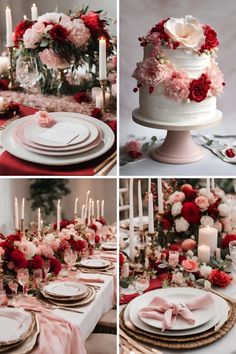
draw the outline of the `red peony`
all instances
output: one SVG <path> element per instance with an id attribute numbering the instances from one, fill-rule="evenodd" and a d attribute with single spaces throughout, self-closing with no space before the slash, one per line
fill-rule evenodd
<path id="1" fill-rule="evenodd" d="M 51 271 L 54 275 L 58 275 L 58 274 L 61 270 L 61 264 L 59 260 L 55 257 L 52 257 L 50 260 L 50 273 Z"/>
<path id="2" fill-rule="evenodd" d="M 201 217 L 201 213 L 199 207 L 193 202 L 186 202 L 183 206 L 181 212 L 181 214 L 184 218 L 186 220 L 191 224 L 195 224 L 199 223 Z"/>
<path id="3" fill-rule="evenodd" d="M 100 236 L 99 235 L 95 235 L 95 243 L 98 244 L 100 243 Z"/>
<path id="4" fill-rule="evenodd" d="M 91 116 L 95 118 L 99 118 L 98 119 L 102 118 L 103 114 L 101 109 L 96 107 L 94 108 L 93 109 L 91 113 Z"/>
<path id="5" fill-rule="evenodd" d="M 82 91 L 80 92 L 79 92 L 75 94 L 74 93 L 74 97 L 73 95 L 75 101 L 79 103 L 86 102 L 90 102 L 90 98 L 88 94 L 86 92 Z"/>
<path id="6" fill-rule="evenodd" d="M 38 255 L 36 255 L 31 262 L 31 267 L 34 269 L 42 269 L 43 267 L 44 262 L 42 257 Z"/>
<path id="7" fill-rule="evenodd" d="M 235 241 L 236 239 L 236 235 L 234 234 L 229 234 L 225 236 L 221 243 L 221 247 L 223 248 L 227 248 L 229 247 L 229 243 L 232 241 Z"/>
<path id="8" fill-rule="evenodd" d="M 16 249 L 17 250 L 13 250 L 11 254 L 11 259 L 14 263 L 15 267 L 19 269 L 22 268 L 26 268 L 28 266 L 28 262 L 26 258 L 25 257 L 25 256 L 21 251 Z"/>
<path id="9" fill-rule="evenodd" d="M 199 79 L 194 79 L 190 82 L 190 86 L 189 88 L 190 92 L 189 94 L 189 98 L 191 101 L 200 102 L 204 100 L 207 96 L 208 91 L 211 83 L 211 81 L 209 81 L 207 75 L 203 73 Z"/>
<path id="10" fill-rule="evenodd" d="M 219 44 L 218 38 L 217 37 L 217 33 L 209 26 L 207 25 L 203 27 L 205 37 L 205 42 L 202 46 L 200 50 L 202 52 L 204 52 L 206 50 L 210 50 L 218 46 Z"/>
<path id="11" fill-rule="evenodd" d="M 232 277 L 223 271 L 221 271 L 217 269 L 213 269 L 209 275 L 208 279 L 214 287 L 215 286 L 224 288 L 228 285 L 229 285 L 232 279 Z"/>
<path id="12" fill-rule="evenodd" d="M 88 27 L 91 32 L 92 35 L 99 35 L 102 31 L 104 29 L 105 25 L 104 21 L 101 20 L 98 13 L 92 11 L 88 13 L 81 16 L 81 18 L 86 26 L 87 27 Z"/>
<path id="13" fill-rule="evenodd" d="M 15 47 L 17 47 L 19 46 L 19 42 L 23 40 L 23 36 L 25 32 L 28 28 L 32 27 L 32 22 L 27 20 L 23 20 L 25 21 L 22 21 L 16 26 L 14 34 L 14 41 Z"/>
<path id="14" fill-rule="evenodd" d="M 72 238 L 68 241 L 73 249 L 78 252 L 81 251 L 86 248 L 86 241 L 84 240 L 75 240 Z"/>
<path id="15" fill-rule="evenodd" d="M 53 26 L 53 27 L 49 32 L 53 40 L 60 42 L 63 42 L 67 39 L 68 35 L 68 30 L 59 24 L 57 24 Z"/>

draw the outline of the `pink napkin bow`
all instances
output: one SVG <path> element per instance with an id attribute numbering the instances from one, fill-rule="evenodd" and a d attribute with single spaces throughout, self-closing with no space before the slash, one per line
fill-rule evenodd
<path id="1" fill-rule="evenodd" d="M 156 297 L 152 300 L 148 306 L 143 308 L 138 312 L 140 317 L 148 318 L 157 320 L 162 322 L 162 332 L 166 329 L 171 329 L 175 322 L 177 317 L 180 316 L 186 321 L 191 324 L 195 324 L 194 314 L 190 311 L 205 308 L 214 302 L 213 297 L 209 294 L 204 294 L 204 295 L 188 300 L 184 302 L 169 302 L 161 297 Z"/>

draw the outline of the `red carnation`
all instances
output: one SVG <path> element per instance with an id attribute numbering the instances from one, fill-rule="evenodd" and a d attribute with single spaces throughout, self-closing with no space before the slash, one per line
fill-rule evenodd
<path id="1" fill-rule="evenodd" d="M 68 34 L 68 30 L 59 24 L 56 24 L 49 32 L 53 40 L 60 42 L 64 42 L 67 38 Z"/>
<path id="2" fill-rule="evenodd" d="M 81 18 L 86 26 L 87 27 L 88 27 L 92 34 L 93 35 L 97 35 L 104 29 L 105 25 L 104 21 L 101 20 L 98 13 L 92 11 L 88 13 L 81 16 Z"/>
<path id="3" fill-rule="evenodd" d="M 217 37 L 217 33 L 209 26 L 207 25 L 203 27 L 205 38 L 205 42 L 202 46 L 200 50 L 202 52 L 204 52 L 206 50 L 210 50 L 218 46 L 219 44 L 218 38 Z"/>
<path id="4" fill-rule="evenodd" d="M 17 250 L 13 250 L 11 254 L 11 258 L 14 263 L 15 267 L 19 269 L 22 268 L 26 268 L 28 264 L 28 262 L 24 255 L 21 251 L 16 249 Z"/>
<path id="5" fill-rule="evenodd" d="M 216 286 L 224 288 L 231 282 L 232 278 L 228 274 L 223 271 L 221 271 L 218 269 L 213 269 L 209 275 L 208 280 L 213 284 L 211 285 Z"/>
<path id="6" fill-rule="evenodd" d="M 206 74 L 202 74 L 200 78 L 198 79 L 194 79 L 190 82 L 190 86 L 189 88 L 190 92 L 189 94 L 189 98 L 191 101 L 200 102 L 204 100 L 207 96 L 208 91 L 211 83 L 211 81 L 209 81 Z"/>
<path id="7" fill-rule="evenodd" d="M 43 267 L 44 262 L 42 257 L 38 255 L 36 255 L 31 262 L 31 267 L 34 269 L 42 269 Z"/>
<path id="8" fill-rule="evenodd" d="M 90 98 L 88 94 L 86 92 L 82 91 L 80 92 L 79 92 L 75 94 L 74 93 L 74 97 L 73 95 L 75 101 L 79 103 L 86 102 L 90 102 Z"/>
<path id="9" fill-rule="evenodd" d="M 20 241 L 21 240 L 21 236 L 20 233 L 15 233 L 17 234 L 12 234 L 8 236 L 7 235 L 7 239 L 9 242 L 13 242 L 12 243 L 16 241 Z"/>
<path id="10" fill-rule="evenodd" d="M 91 116 L 95 118 L 99 118 L 98 119 L 102 118 L 103 114 L 101 109 L 99 108 L 95 108 L 97 107 L 93 108 L 92 113 L 91 111 Z"/>
<path id="11" fill-rule="evenodd" d="M 50 273 L 51 271 L 54 275 L 58 275 L 58 274 L 61 270 L 61 264 L 59 260 L 55 257 L 52 257 L 50 260 Z"/>
<path id="12" fill-rule="evenodd" d="M 221 246 L 223 248 L 227 248 L 229 247 L 229 243 L 232 241 L 236 241 L 236 235 L 232 234 L 227 234 L 229 235 L 226 235 L 222 241 Z"/>
<path id="13" fill-rule="evenodd" d="M 99 235 L 95 235 L 95 243 L 98 244 L 100 243 L 100 236 Z"/>
<path id="14" fill-rule="evenodd" d="M 23 21 L 22 21 L 15 27 L 14 38 L 14 43 L 15 47 L 17 47 L 19 46 L 19 42 L 23 40 L 23 36 L 25 32 L 28 28 L 31 28 L 33 23 L 31 21 L 25 20 Z"/>
<path id="15" fill-rule="evenodd" d="M 186 220 L 191 224 L 195 224 L 199 223 L 201 217 L 201 213 L 199 207 L 193 202 L 185 202 L 183 206 L 181 212 L 181 214 L 184 218 Z"/>

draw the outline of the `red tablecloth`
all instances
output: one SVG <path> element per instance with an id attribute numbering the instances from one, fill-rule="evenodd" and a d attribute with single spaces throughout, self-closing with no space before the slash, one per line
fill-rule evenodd
<path id="1" fill-rule="evenodd" d="M 101 156 L 97 158 L 90 161 L 84 163 L 66 166 L 50 166 L 42 165 L 25 161 L 18 158 L 5 151 L 0 155 L 0 175 L 16 176 L 17 175 L 36 175 L 41 176 L 46 175 L 57 176 L 91 176 L 95 174 L 94 170 L 97 166 L 114 152 L 116 148 L 116 143 L 108 152 Z M 24 106 L 20 106 L 20 115 L 21 117 L 36 113 L 36 109 L 29 107 Z M 0 126 L 6 122 L 6 119 L 0 119 Z"/>
<path id="2" fill-rule="evenodd" d="M 132 293 L 134 294 L 121 295 L 120 300 L 120 305 L 128 304 L 128 303 L 139 295 L 138 293 Z M 150 281 L 150 285 L 148 289 L 144 291 L 147 292 L 156 289 L 161 288 L 162 286 L 162 281 L 164 280 L 158 279 L 153 279 Z"/>

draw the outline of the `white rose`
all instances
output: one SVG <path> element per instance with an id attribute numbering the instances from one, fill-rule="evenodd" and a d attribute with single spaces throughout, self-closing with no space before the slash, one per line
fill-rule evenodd
<path id="1" fill-rule="evenodd" d="M 210 195 L 207 188 L 202 188 L 200 189 L 199 190 L 199 195 L 203 196 L 207 198 L 211 197 L 212 195 L 213 197 L 213 193 L 210 192 Z"/>
<path id="2" fill-rule="evenodd" d="M 218 210 L 220 214 L 220 216 L 225 217 L 229 216 L 230 212 L 230 208 L 229 207 L 226 203 L 223 203 L 218 206 Z"/>
<path id="3" fill-rule="evenodd" d="M 211 267 L 204 264 L 204 266 L 203 264 L 200 268 L 200 274 L 203 278 L 207 279 L 209 275 L 212 270 L 212 269 Z"/>
<path id="4" fill-rule="evenodd" d="M 171 214 L 174 216 L 176 216 L 180 214 L 182 209 L 182 204 L 179 200 L 179 202 L 174 203 L 171 209 Z"/>
<path id="5" fill-rule="evenodd" d="M 214 194 L 215 194 L 222 199 L 225 195 L 225 192 L 221 189 L 218 187 L 217 186 L 214 190 Z"/>
<path id="6" fill-rule="evenodd" d="M 213 226 L 213 227 L 217 229 L 219 233 L 222 231 L 222 226 L 221 222 L 217 221 L 216 221 Z"/>
<path id="7" fill-rule="evenodd" d="M 184 286 L 185 284 L 185 280 L 183 274 L 184 273 L 178 272 L 176 274 L 175 272 L 172 276 L 172 281 L 173 283 L 178 285 L 180 286 Z"/>
<path id="8" fill-rule="evenodd" d="M 232 207 L 234 208 L 232 209 L 230 214 L 231 218 L 233 224 L 236 224 L 236 207 Z"/>
<path id="9" fill-rule="evenodd" d="M 175 227 L 177 232 L 185 232 L 187 231 L 189 227 L 189 223 L 182 217 L 181 217 L 175 220 Z"/>
<path id="10" fill-rule="evenodd" d="M 206 290 L 210 290 L 211 289 L 211 285 L 210 281 L 206 280 L 204 282 L 204 289 Z"/>
<path id="11" fill-rule="evenodd" d="M 180 44 L 179 48 L 183 48 L 200 49 L 202 45 L 205 41 L 204 33 L 200 23 L 197 19 L 191 16 L 185 16 L 185 18 L 175 19 L 177 18 L 170 18 L 164 25 L 165 31 L 170 37 L 173 41 L 181 43 Z"/>
<path id="12" fill-rule="evenodd" d="M 208 216 L 202 216 L 200 220 L 202 226 L 203 225 L 205 227 L 210 226 L 208 227 L 212 227 L 214 224 L 214 219 L 212 217 Z"/>

